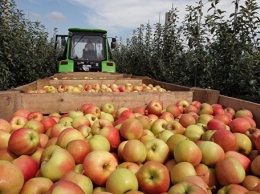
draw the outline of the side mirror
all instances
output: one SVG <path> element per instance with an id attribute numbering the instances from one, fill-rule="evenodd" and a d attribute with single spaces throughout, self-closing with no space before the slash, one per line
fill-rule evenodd
<path id="1" fill-rule="evenodd" d="M 111 45 L 112 50 L 113 49 L 116 48 L 116 38 L 112 38 Z"/>

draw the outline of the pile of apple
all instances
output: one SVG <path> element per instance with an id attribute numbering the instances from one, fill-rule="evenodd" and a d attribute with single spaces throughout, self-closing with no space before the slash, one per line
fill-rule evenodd
<path id="1" fill-rule="evenodd" d="M 72 110 L 65 114 L 54 112 L 48 115 L 23 109 L 17 110 L 9 120 L 0 119 L 0 193 L 25 194 L 33 193 L 62 194 L 103 194 L 107 193 L 118 194 L 203 194 L 215 193 L 220 194 L 247 194 L 260 193 L 260 131 L 257 127 L 251 111 L 246 109 L 237 110 L 217 104 L 202 103 L 198 101 L 189 102 L 185 100 L 164 107 L 162 100 L 154 99 L 145 107 L 121 107 L 117 109 L 112 103 L 108 102 L 99 107 L 89 103 L 83 104 L 79 110 Z"/>
<path id="2" fill-rule="evenodd" d="M 74 86 L 72 85 L 62 84 L 56 87 L 51 85 L 47 85 L 45 86 L 41 89 L 35 89 L 37 90 L 29 89 L 25 92 L 28 93 L 65 93 L 63 92 L 70 93 L 81 93 L 83 92 L 96 93 L 119 92 L 154 92 L 152 93 L 159 92 L 166 92 L 166 89 L 163 88 L 159 85 L 154 86 L 153 84 L 147 84 L 143 83 L 141 84 L 135 85 L 131 83 L 127 83 L 123 85 L 119 85 L 115 83 L 111 84 L 101 84 L 98 83 L 94 84 L 79 84 Z"/>

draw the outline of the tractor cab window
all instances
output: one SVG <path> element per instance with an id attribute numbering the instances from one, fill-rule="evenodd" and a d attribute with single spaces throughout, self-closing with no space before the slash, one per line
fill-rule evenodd
<path id="1" fill-rule="evenodd" d="M 103 37 L 99 36 L 95 36 L 77 35 L 73 35 L 71 38 L 71 45 L 70 54 L 70 58 L 74 59 L 91 60 L 95 60 L 100 61 L 105 59 L 105 57 L 103 53 L 103 51 L 105 47 L 105 42 Z"/>

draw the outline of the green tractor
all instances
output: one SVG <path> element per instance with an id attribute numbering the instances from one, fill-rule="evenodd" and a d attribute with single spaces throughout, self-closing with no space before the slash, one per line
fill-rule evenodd
<path id="1" fill-rule="evenodd" d="M 116 72 L 116 65 L 112 58 L 111 50 L 115 48 L 116 44 L 116 38 L 111 38 L 111 45 L 109 43 L 106 30 L 98 29 L 72 28 L 70 27 L 68 35 L 56 35 L 55 45 L 55 49 L 59 50 L 62 54 L 58 58 L 58 72 Z"/>

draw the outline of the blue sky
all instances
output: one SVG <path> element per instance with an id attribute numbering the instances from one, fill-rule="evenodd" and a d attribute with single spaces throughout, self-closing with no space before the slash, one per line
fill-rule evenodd
<path id="1" fill-rule="evenodd" d="M 52 35 L 54 27 L 58 28 L 58 34 L 67 34 L 67 29 L 71 27 L 102 28 L 107 30 L 109 36 L 113 36 L 122 37 L 123 39 L 131 37 L 133 30 L 138 28 L 142 24 L 146 24 L 149 22 L 152 26 L 159 22 L 164 23 L 165 13 L 170 10 L 174 5 L 179 11 L 178 15 L 181 19 L 185 14 L 185 9 L 186 5 L 196 5 L 196 2 L 200 2 L 193 0 L 13 0 L 16 2 L 18 9 L 22 10 L 26 18 L 32 21 L 40 21 L 45 26 L 47 31 Z M 234 4 L 232 4 L 233 0 L 221 0 L 219 8 L 228 12 L 234 11 Z M 204 6 L 206 16 L 206 10 L 210 4 L 205 0 L 204 0 L 205 8 Z M 243 4 L 244 0 L 240 0 L 240 3 Z"/>

